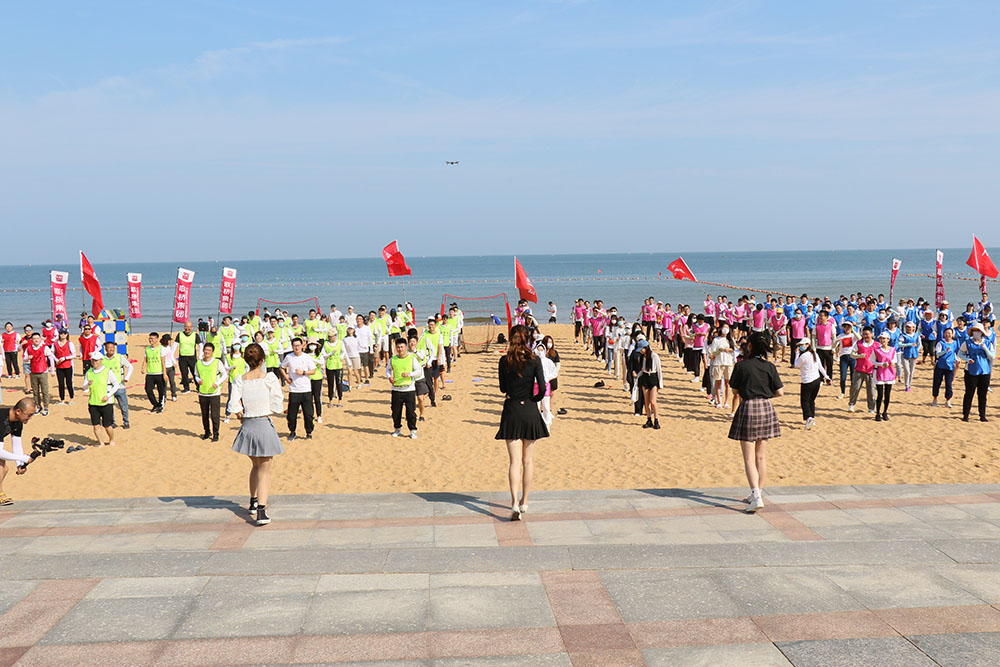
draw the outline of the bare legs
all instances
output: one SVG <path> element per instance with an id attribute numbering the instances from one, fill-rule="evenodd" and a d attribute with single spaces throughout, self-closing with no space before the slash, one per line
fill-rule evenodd
<path id="1" fill-rule="evenodd" d="M 751 490 L 758 490 L 763 486 L 765 478 L 766 471 L 765 448 L 767 440 L 763 439 L 753 442 L 745 441 L 741 441 L 741 445 L 747 479 L 750 486 Z"/>
<path id="2" fill-rule="evenodd" d="M 644 389 L 644 394 L 646 413 L 647 417 L 656 421 L 658 420 L 658 409 L 657 400 L 658 388 L 654 386 L 654 387 Z"/>
<path id="3" fill-rule="evenodd" d="M 259 506 L 266 506 L 268 499 L 271 471 L 272 457 L 251 457 L 250 458 L 252 465 L 249 477 L 250 496 L 258 499 Z"/>
<path id="4" fill-rule="evenodd" d="M 98 446 L 107 444 L 110 445 L 114 445 L 114 430 L 113 426 L 103 427 L 94 424 L 93 429 Z M 108 441 L 107 443 L 103 442 L 100 434 L 102 429 L 107 433 Z"/>
<path id="5" fill-rule="evenodd" d="M 536 440 L 506 440 L 509 457 L 509 482 L 511 497 L 511 505 L 515 508 L 519 505 L 526 505 L 533 478 L 533 451 Z M 520 502 L 517 500 L 520 493 Z"/>

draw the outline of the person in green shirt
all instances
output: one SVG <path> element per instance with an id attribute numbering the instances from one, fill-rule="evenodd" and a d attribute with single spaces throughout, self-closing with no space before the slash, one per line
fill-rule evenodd
<path id="1" fill-rule="evenodd" d="M 247 323 L 249 331 L 252 336 L 261 330 L 262 324 L 261 319 L 254 310 L 250 310 L 247 314 Z"/>
<path id="2" fill-rule="evenodd" d="M 308 317 L 304 324 L 305 335 L 307 340 L 312 341 L 318 340 L 317 328 L 319 324 L 319 320 L 317 316 L 317 311 L 314 309 L 310 309 Z"/>
<path id="3" fill-rule="evenodd" d="M 140 370 L 145 374 L 145 387 L 146 395 L 151 404 L 151 413 L 162 413 L 166 392 L 166 386 L 164 374 L 162 351 L 159 333 L 153 332 L 148 336 L 149 344 L 145 349 Z"/>
<path id="4" fill-rule="evenodd" d="M 211 327 L 209 332 L 206 336 L 206 343 L 211 342 L 213 346 L 214 354 L 215 358 L 220 359 L 223 357 L 224 349 L 224 340 L 222 335 L 215 326 Z"/>
<path id="5" fill-rule="evenodd" d="M 306 353 L 313 361 L 315 365 L 315 371 L 309 376 L 310 382 L 310 386 L 315 416 L 316 423 L 322 423 L 322 393 L 324 373 L 324 366 L 321 353 L 322 349 L 319 343 L 315 342 L 309 342 L 306 347 Z"/>
<path id="6" fill-rule="evenodd" d="M 322 357 L 324 361 L 326 370 L 328 391 L 328 407 L 333 407 L 333 400 L 335 394 L 337 398 L 337 407 L 342 407 L 343 387 L 343 369 L 348 358 L 342 342 L 339 337 L 336 330 L 331 330 L 329 334 L 330 338 L 323 346 Z"/>
<path id="7" fill-rule="evenodd" d="M 445 373 L 450 373 L 451 367 L 451 338 L 452 330 L 448 319 L 443 318 L 440 314 L 436 316 L 437 323 L 437 327 L 441 334 L 441 339 L 445 368 L 441 369 L 442 375 Z M 442 379 L 442 390 L 443 388 L 443 377 Z"/>
<path id="8" fill-rule="evenodd" d="M 242 356 L 242 352 L 243 346 L 241 342 L 236 342 L 231 346 L 229 355 L 226 357 L 225 361 L 228 371 L 228 384 L 225 423 L 229 423 L 230 413 L 229 404 L 232 394 L 232 389 L 234 381 L 245 373 L 247 369 L 247 365 Z"/>
<path id="9" fill-rule="evenodd" d="M 114 445 L 114 419 L 112 398 L 120 386 L 117 377 L 103 364 L 104 356 L 101 352 L 95 351 L 90 355 L 91 367 L 86 373 L 83 388 L 89 391 L 88 409 L 96 440 L 99 445 Z M 103 442 L 100 433 L 102 426 L 107 435 L 108 443 Z"/>
<path id="10" fill-rule="evenodd" d="M 221 350 L 223 352 L 230 348 L 237 335 L 237 331 L 231 316 L 227 315 L 222 318 L 222 326 L 217 330 L 222 337 L 222 342 L 224 346 Z"/>
<path id="11" fill-rule="evenodd" d="M 217 442 L 219 438 L 220 418 L 221 386 L 226 376 L 226 369 L 224 363 L 215 355 L 214 344 L 210 342 L 206 342 L 202 350 L 202 357 L 198 362 L 196 368 L 198 384 L 199 403 L 204 431 L 202 439 L 207 439 L 211 437 L 213 442 Z"/>
<path id="12" fill-rule="evenodd" d="M 190 382 L 196 382 L 195 368 L 198 356 L 198 337 L 191 322 L 187 320 L 184 324 L 183 331 L 177 335 L 178 351 L 178 364 L 181 376 L 182 394 L 190 393 Z"/>
<path id="13" fill-rule="evenodd" d="M 378 310 L 378 315 L 376 319 L 377 329 L 380 344 L 379 353 L 379 361 L 388 363 L 391 354 L 389 337 L 390 329 L 390 319 L 386 312 L 386 305 L 381 305 Z"/>
<path id="14" fill-rule="evenodd" d="M 391 397 L 391 411 L 394 429 L 391 435 L 398 438 L 401 434 L 402 414 L 404 407 L 406 411 L 406 419 L 411 439 L 417 439 L 416 393 L 415 388 L 416 379 L 422 376 L 422 370 L 417 356 L 409 353 L 407 339 L 399 338 L 394 341 L 395 355 L 391 357 L 387 369 L 387 375 L 392 384 Z"/>

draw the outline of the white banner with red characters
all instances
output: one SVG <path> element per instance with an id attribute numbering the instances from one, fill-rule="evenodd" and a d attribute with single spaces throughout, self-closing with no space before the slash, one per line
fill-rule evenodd
<path id="1" fill-rule="evenodd" d="M 901 266 L 901 260 L 894 258 L 893 257 L 892 262 L 889 303 L 892 304 L 893 298 L 894 286 L 896 281 L 899 270 Z"/>
<path id="2" fill-rule="evenodd" d="M 127 273 L 129 318 L 138 319 L 142 318 L 141 301 L 141 293 L 142 273 Z"/>
<path id="3" fill-rule="evenodd" d="M 232 314 L 235 296 L 236 278 L 237 270 L 232 268 L 223 267 L 220 300 L 219 313 Z"/>
<path id="4" fill-rule="evenodd" d="M 178 273 L 173 311 L 172 321 L 183 324 L 189 320 L 190 312 L 190 301 L 192 285 L 195 272 L 184 268 L 179 268 Z"/>
<path id="5" fill-rule="evenodd" d="M 66 290 L 69 276 L 68 272 L 50 271 L 51 289 L 51 300 L 53 321 L 57 320 L 60 314 L 64 322 L 68 322 L 68 314 L 66 304 Z"/>
<path id="6" fill-rule="evenodd" d="M 943 252 L 937 249 L 936 254 L 936 279 L 935 302 L 937 308 L 940 309 L 945 299 L 945 294 L 943 280 Z"/>

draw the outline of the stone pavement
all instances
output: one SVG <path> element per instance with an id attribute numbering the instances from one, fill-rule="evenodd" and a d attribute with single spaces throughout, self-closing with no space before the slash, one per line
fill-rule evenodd
<path id="1" fill-rule="evenodd" d="M 720 665 L 1000 665 L 1000 484 L 771 488 L 766 493 L 767 508 L 755 516 L 742 513 L 742 489 L 539 492 L 524 522 L 507 522 L 502 493 L 327 496 L 278 496 L 269 504 L 274 523 L 259 529 L 247 524 L 243 498 L 159 498 L 24 502 L 0 510 L 0 665 L 194 665 L 338 663 L 393 666 Z"/>

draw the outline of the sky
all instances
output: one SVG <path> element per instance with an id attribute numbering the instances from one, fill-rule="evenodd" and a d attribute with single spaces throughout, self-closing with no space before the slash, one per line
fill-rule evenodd
<path id="1" fill-rule="evenodd" d="M 393 2 L 99 1 L 5 4 L 0 11 L 0 224 L 5 263 L 73 262 L 82 247 L 93 262 L 375 256 L 393 238 L 411 255 L 453 255 L 966 246 L 976 232 L 988 247 L 1000 246 L 1000 3 L 907 0 L 817 2 L 569 0 Z"/>

